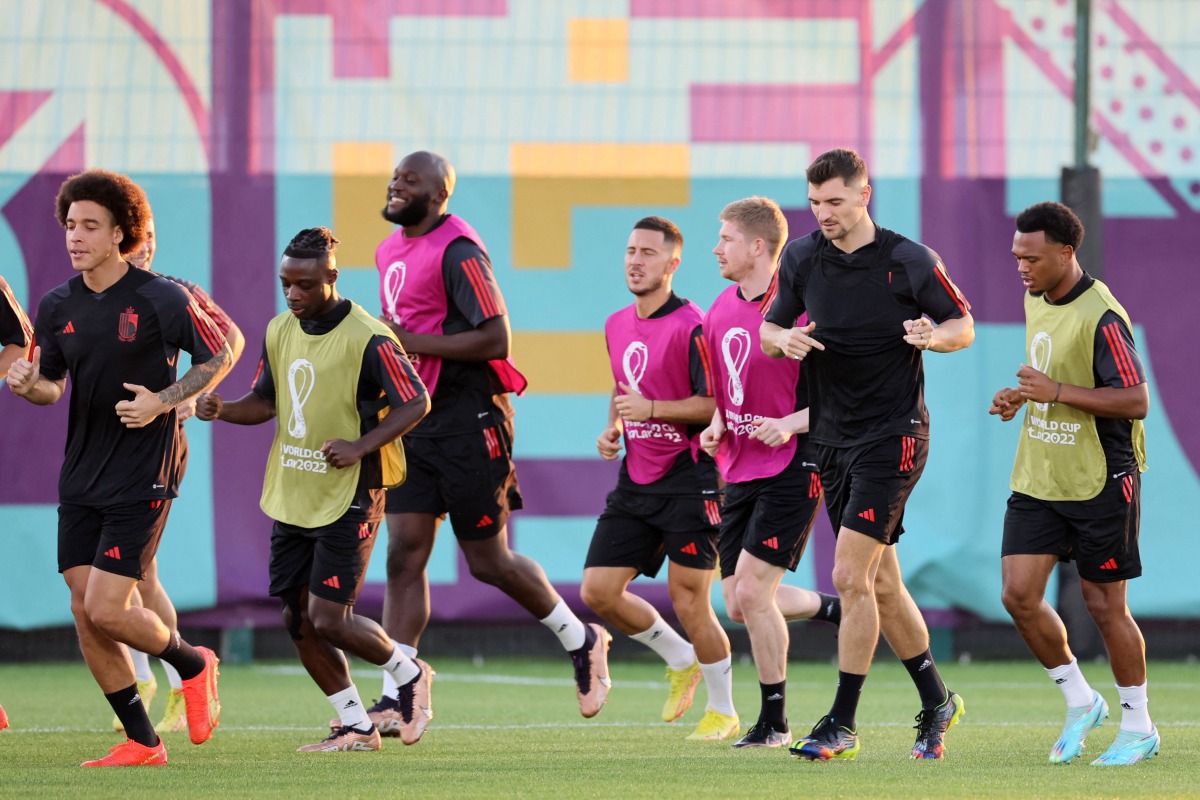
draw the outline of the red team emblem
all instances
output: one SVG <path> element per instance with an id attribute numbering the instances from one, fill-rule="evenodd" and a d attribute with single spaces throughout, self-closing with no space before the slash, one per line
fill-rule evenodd
<path id="1" fill-rule="evenodd" d="M 120 341 L 129 342 L 134 341 L 137 332 L 138 320 L 138 315 L 134 308 L 130 307 L 120 315 L 118 327 L 118 334 Z"/>

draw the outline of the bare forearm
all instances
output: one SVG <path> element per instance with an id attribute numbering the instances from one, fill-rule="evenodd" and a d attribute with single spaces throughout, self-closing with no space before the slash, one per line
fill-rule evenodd
<path id="1" fill-rule="evenodd" d="M 392 408 L 376 428 L 360 437 L 355 444 L 364 456 L 375 451 L 411 430 L 429 412 L 430 402 L 428 395 L 423 394 L 396 408 Z"/>
<path id="2" fill-rule="evenodd" d="M 760 329 L 760 339 L 762 351 L 767 355 L 773 358 L 779 358 L 783 357 L 784 353 L 783 349 L 776 343 L 776 338 L 786 330 L 774 323 L 764 322 Z"/>
<path id="3" fill-rule="evenodd" d="M 659 419 L 685 424 L 706 425 L 711 422 L 716 408 L 714 398 L 695 395 L 682 400 L 654 400 L 652 417 Z"/>
<path id="4" fill-rule="evenodd" d="M 257 425 L 272 419 L 276 416 L 276 408 L 274 403 L 251 391 L 237 400 L 221 404 L 217 419 L 239 425 Z"/>
<path id="5" fill-rule="evenodd" d="M 782 426 L 792 434 L 803 434 L 809 432 L 809 408 L 804 408 L 785 417 L 780 420 Z"/>
<path id="6" fill-rule="evenodd" d="M 193 365 L 178 381 L 157 393 L 158 400 L 167 408 L 172 408 L 188 398 L 196 395 L 218 382 L 232 366 L 232 359 L 228 342 L 212 359 L 201 364 Z"/>
<path id="7" fill-rule="evenodd" d="M 226 340 L 230 350 L 230 359 L 229 368 L 231 369 L 238 361 L 244 350 L 245 342 L 245 337 L 236 324 L 231 324 L 226 336 Z"/>
<path id="8" fill-rule="evenodd" d="M 4 378 L 7 374 L 11 364 L 24 355 L 26 348 L 18 344 L 11 344 L 3 347 L 0 351 L 0 379 Z"/>
<path id="9" fill-rule="evenodd" d="M 963 317 L 947 320 L 934 328 L 928 349 L 937 352 L 944 353 L 953 352 L 967 347 L 974 341 L 974 324 L 973 317 L 967 312 Z"/>
<path id="10" fill-rule="evenodd" d="M 1149 409 L 1149 392 L 1147 384 L 1121 388 L 1107 387 L 1084 387 L 1064 383 L 1059 394 L 1059 402 L 1097 417 L 1121 419 L 1144 419 Z"/>
<path id="11" fill-rule="evenodd" d="M 36 405 L 52 405 L 61 398 L 64 388 L 64 380 L 52 381 L 40 375 L 38 379 L 29 392 L 19 396 Z"/>
<path id="12" fill-rule="evenodd" d="M 511 334 L 507 316 L 499 316 L 484 321 L 478 328 L 448 335 L 419 334 L 406 331 L 395 326 L 393 328 L 406 352 L 459 361 L 489 361 L 508 357 L 511 345 Z"/>

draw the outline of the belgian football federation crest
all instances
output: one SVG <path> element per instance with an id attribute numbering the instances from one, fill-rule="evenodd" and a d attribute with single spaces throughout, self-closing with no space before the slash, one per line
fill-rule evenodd
<path id="1" fill-rule="evenodd" d="M 118 336 L 120 341 L 127 342 L 131 342 L 135 340 L 137 331 L 139 315 L 133 307 L 129 307 L 119 316 L 118 329 Z"/>

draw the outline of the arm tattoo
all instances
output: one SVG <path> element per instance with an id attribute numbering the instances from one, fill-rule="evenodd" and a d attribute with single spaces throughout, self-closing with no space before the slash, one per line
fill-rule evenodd
<path id="1" fill-rule="evenodd" d="M 194 365 L 176 382 L 158 393 L 159 400 L 166 405 L 173 407 L 210 386 L 228 370 L 232 361 L 229 345 L 225 344 L 212 359 L 202 364 Z"/>

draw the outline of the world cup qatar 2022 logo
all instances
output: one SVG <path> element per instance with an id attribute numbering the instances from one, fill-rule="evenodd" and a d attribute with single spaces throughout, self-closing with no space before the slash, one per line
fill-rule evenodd
<path id="1" fill-rule="evenodd" d="M 721 342 L 722 357 L 728 373 L 727 390 L 728 397 L 732 405 L 740 407 L 744 401 L 744 383 L 742 374 L 750 355 L 751 343 L 751 337 L 748 331 L 739 327 L 733 327 L 726 332 Z"/>
<path id="2" fill-rule="evenodd" d="M 622 366 L 627 385 L 636 392 L 640 392 L 640 381 L 645 373 L 649 358 L 647 346 L 642 341 L 633 341 L 627 347 L 622 358 Z"/>
<path id="3" fill-rule="evenodd" d="M 1052 351 L 1052 340 L 1050 334 L 1044 331 L 1039 331 L 1032 339 L 1029 346 L 1029 354 L 1030 366 L 1044 374 L 1048 374 Z M 1049 408 L 1049 403 L 1037 402 L 1035 404 L 1038 410 L 1044 412 Z"/>
<path id="4" fill-rule="evenodd" d="M 399 322 L 398 305 L 405 281 L 407 268 L 405 262 L 397 261 L 390 264 L 385 271 L 382 282 L 385 310 L 388 318 L 394 322 Z"/>
<path id="5" fill-rule="evenodd" d="M 297 358 L 290 366 L 288 373 L 288 385 L 291 403 L 291 415 L 288 428 L 288 434 L 297 439 L 304 437 L 307 431 L 307 426 L 303 411 L 303 407 L 311 394 L 315 384 L 315 369 L 311 362 L 302 358 Z"/>

